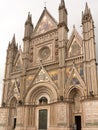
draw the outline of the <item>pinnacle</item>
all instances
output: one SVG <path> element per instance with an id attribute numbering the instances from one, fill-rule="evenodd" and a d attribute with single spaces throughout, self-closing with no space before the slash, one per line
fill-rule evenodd
<path id="1" fill-rule="evenodd" d="M 15 35 L 14 33 L 12 40 L 12 43 L 15 44 L 16 44 Z"/>
<path id="2" fill-rule="evenodd" d="M 28 19 L 26 20 L 31 21 L 31 15 L 29 11 L 28 14 Z"/>
<path id="3" fill-rule="evenodd" d="M 75 23 L 73 26 L 73 29 L 75 29 Z"/>
<path id="4" fill-rule="evenodd" d="M 59 8 L 65 8 L 65 4 L 64 0 L 61 0 L 61 2 Z"/>
<path id="5" fill-rule="evenodd" d="M 84 13 L 82 11 L 82 20 L 86 18 L 84 16 L 88 17 L 90 19 L 92 19 L 92 17 L 90 9 L 88 6 L 87 1 L 86 3 Z M 85 19 L 87 20 L 87 18 Z"/>
<path id="6" fill-rule="evenodd" d="M 61 0 L 61 4 L 62 6 L 65 5 L 65 4 L 64 0 Z"/>
<path id="7" fill-rule="evenodd" d="M 32 24 L 32 17 L 29 11 L 28 14 L 27 19 L 25 23 L 25 24 L 30 23 Z"/>
<path id="8" fill-rule="evenodd" d="M 89 12 L 89 10 L 87 2 L 86 1 L 85 12 L 83 13 L 88 14 Z"/>

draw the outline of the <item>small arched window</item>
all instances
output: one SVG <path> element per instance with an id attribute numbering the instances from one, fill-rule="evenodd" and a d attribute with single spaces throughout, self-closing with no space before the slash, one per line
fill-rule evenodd
<path id="1" fill-rule="evenodd" d="M 41 97 L 39 100 L 39 104 L 42 105 L 49 103 L 48 102 L 47 98 L 45 97 Z"/>
<path id="2" fill-rule="evenodd" d="M 17 99 L 14 97 L 13 97 L 10 103 L 11 108 L 12 107 L 16 107 L 17 103 Z"/>

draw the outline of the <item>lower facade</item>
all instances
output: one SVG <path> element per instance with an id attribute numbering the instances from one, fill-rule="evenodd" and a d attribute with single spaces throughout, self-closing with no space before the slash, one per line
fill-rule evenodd
<path id="1" fill-rule="evenodd" d="M 50 104 L 32 105 L 17 105 L 17 107 L 16 108 L 12 107 L 4 107 L 0 108 L 0 130 L 98 130 L 98 100 L 84 100 L 79 103 L 74 104 L 76 103 L 71 100 L 69 101 L 60 101 Z"/>

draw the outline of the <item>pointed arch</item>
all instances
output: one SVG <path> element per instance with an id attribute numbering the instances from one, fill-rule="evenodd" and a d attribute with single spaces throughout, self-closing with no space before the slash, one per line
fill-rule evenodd
<path id="1" fill-rule="evenodd" d="M 16 107 L 17 101 L 16 97 L 12 97 L 12 99 L 10 101 L 10 107 Z"/>
<path id="2" fill-rule="evenodd" d="M 49 83 L 42 82 L 37 84 L 36 84 L 29 89 L 25 96 L 25 102 L 26 104 L 31 103 L 37 103 L 39 99 L 41 96 L 45 96 L 48 100 L 49 102 L 56 101 L 58 97 L 58 92 L 54 87 L 53 85 Z"/>
<path id="3" fill-rule="evenodd" d="M 72 86 L 67 90 L 66 90 L 64 94 L 65 94 L 65 98 L 69 99 L 70 97 L 71 95 L 72 97 L 71 93 L 76 91 L 80 93 L 81 97 L 85 97 L 86 95 L 85 89 L 83 88 L 79 85 L 74 85 L 76 86 Z"/>
<path id="4" fill-rule="evenodd" d="M 11 106 L 11 104 L 14 104 L 14 108 L 15 106 L 18 102 L 18 100 L 16 96 L 14 95 L 15 96 L 11 96 L 8 101 L 8 106 Z"/>

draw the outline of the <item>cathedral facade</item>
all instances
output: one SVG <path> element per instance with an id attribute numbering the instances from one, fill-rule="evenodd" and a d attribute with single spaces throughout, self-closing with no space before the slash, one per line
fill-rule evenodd
<path id="1" fill-rule="evenodd" d="M 61 0 L 58 10 L 59 14 L 59 18 L 58 23 L 49 12 L 46 7 L 44 9 L 35 28 L 33 27 L 31 14 L 29 13 L 26 21 L 25 26 L 23 42 L 23 49 L 17 46 L 14 34 L 12 41 L 9 43 L 7 51 L 5 73 L 3 90 L 2 105 L 0 109 L 0 130 L 98 130 L 98 95 L 97 72 L 95 46 L 94 24 L 90 9 L 86 3 L 85 9 L 82 14 L 82 35 L 81 37 L 74 26 L 71 36 L 68 39 L 68 25 L 67 20 L 68 18 L 64 0 Z"/>

